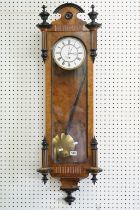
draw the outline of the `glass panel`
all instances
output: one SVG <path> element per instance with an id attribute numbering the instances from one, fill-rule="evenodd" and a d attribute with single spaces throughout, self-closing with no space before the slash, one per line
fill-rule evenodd
<path id="1" fill-rule="evenodd" d="M 54 162 L 59 163 L 68 163 L 85 162 L 87 159 L 87 134 L 86 136 L 87 130 L 87 98 L 86 94 L 87 90 L 86 71 L 86 62 L 83 63 L 82 66 L 77 69 L 73 70 L 65 70 L 60 67 L 53 61 L 52 78 L 52 124 L 53 158 Z"/>

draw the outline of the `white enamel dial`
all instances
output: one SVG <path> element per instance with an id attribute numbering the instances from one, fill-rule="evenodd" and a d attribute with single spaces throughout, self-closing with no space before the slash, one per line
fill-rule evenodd
<path id="1" fill-rule="evenodd" d="M 53 48 L 53 57 L 57 65 L 64 69 L 68 70 L 72 70 L 77 68 L 81 66 L 81 65 L 85 59 L 85 56 L 86 52 L 85 47 L 82 42 L 78 39 L 73 37 L 64 37 L 56 42 Z"/>

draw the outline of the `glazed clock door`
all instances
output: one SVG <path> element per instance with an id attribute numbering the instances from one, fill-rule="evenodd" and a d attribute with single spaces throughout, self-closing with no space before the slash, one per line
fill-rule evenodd
<path id="1" fill-rule="evenodd" d="M 87 161 L 87 65 L 86 48 L 81 40 L 75 37 L 65 37 L 56 41 L 53 47 L 52 52 L 52 109 L 52 136 L 53 142 L 52 147 L 52 158 L 55 163 L 82 163 Z"/>

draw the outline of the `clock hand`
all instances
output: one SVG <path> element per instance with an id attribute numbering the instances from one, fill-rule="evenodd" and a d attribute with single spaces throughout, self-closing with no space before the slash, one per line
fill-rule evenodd
<path id="1" fill-rule="evenodd" d="M 69 56 L 70 48 L 70 44 L 68 50 L 68 54 Z"/>
<path id="2" fill-rule="evenodd" d="M 73 52 L 68 53 L 71 54 L 77 55 L 77 53 Z"/>
<path id="3" fill-rule="evenodd" d="M 73 47 L 72 45 L 71 49 L 69 45 L 68 54 L 67 58 L 71 59 L 70 58 L 69 54 L 70 56 L 71 52 L 71 51 Z"/>
<path id="4" fill-rule="evenodd" d="M 68 54 L 70 54 L 73 48 L 73 46 L 74 48 L 77 41 L 72 45 L 71 49 L 69 46 L 69 49 Z"/>

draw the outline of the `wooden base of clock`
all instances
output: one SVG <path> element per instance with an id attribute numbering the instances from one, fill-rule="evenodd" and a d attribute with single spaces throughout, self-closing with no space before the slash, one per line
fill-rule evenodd
<path id="1" fill-rule="evenodd" d="M 83 168 L 77 165 L 72 166 L 72 164 L 69 166 L 68 164 L 64 166 L 53 167 L 50 174 L 51 174 L 52 177 L 57 178 L 55 177 L 60 177 L 61 186 L 60 189 L 66 193 L 67 193 L 67 197 L 64 198 L 65 201 L 70 205 L 75 201 L 75 197 L 72 196 L 72 193 L 78 190 L 79 190 L 79 188 L 78 184 L 80 180 L 87 177 L 89 173 L 87 169 L 85 168 Z M 61 173 L 61 178 L 60 176 Z"/>
<path id="2" fill-rule="evenodd" d="M 60 178 L 61 184 L 60 190 L 61 190 L 67 193 L 67 197 L 64 198 L 65 201 L 70 205 L 74 202 L 76 198 L 72 196 L 72 193 L 78 190 L 79 190 L 79 188 L 78 184 L 80 180 L 81 179 L 87 177 L 89 173 L 91 173 L 93 177 L 91 179 L 94 185 L 97 181 L 97 179 L 96 177 L 98 173 L 102 172 L 102 169 L 97 167 L 92 167 L 88 170 L 84 169 L 85 173 L 82 178 L 82 174 L 76 174 L 76 171 L 83 171 L 78 166 L 74 168 L 66 166 L 64 167 L 58 167 L 50 169 L 51 168 L 41 168 L 37 170 L 37 171 L 43 175 L 42 180 L 44 184 L 46 184 L 48 179 L 47 177 L 48 173 L 50 173 L 52 177 L 56 178 L 60 176 L 56 173 L 54 173 L 54 171 L 56 172 L 63 171 L 63 174 L 65 170 L 66 174 L 68 169 L 68 171 L 72 170 L 72 174 L 70 173 L 69 172 L 69 177 L 65 177 L 64 173 L 63 176 L 63 178 Z M 73 173 L 75 173 L 75 178 L 74 176 L 73 178 Z M 81 178 L 79 178 L 80 176 Z"/>

